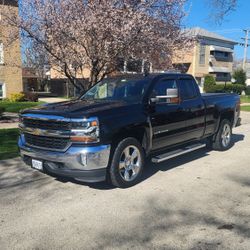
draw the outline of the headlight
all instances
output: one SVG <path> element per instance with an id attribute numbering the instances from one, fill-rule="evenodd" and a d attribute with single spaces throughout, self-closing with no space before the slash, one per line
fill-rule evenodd
<path id="1" fill-rule="evenodd" d="M 78 122 L 80 121 L 74 122 L 75 121 L 72 122 L 71 137 L 71 141 L 74 142 L 90 143 L 94 143 L 99 142 L 99 123 L 98 118 L 90 118 L 85 120 Z"/>

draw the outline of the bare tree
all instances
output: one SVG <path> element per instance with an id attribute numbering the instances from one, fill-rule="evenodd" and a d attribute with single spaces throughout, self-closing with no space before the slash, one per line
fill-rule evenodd
<path id="1" fill-rule="evenodd" d="M 27 68 L 30 70 L 31 69 L 34 74 L 38 77 L 41 90 L 44 91 L 44 89 L 48 81 L 46 73 L 49 71 L 49 65 L 47 53 L 44 49 L 44 48 L 35 43 L 32 43 L 32 40 L 28 39 L 26 39 L 26 44 L 23 40 L 23 67 Z"/>
<path id="2" fill-rule="evenodd" d="M 22 0 L 19 5 L 20 11 L 20 18 L 13 18 L 13 16 L 6 13 L 4 20 L 10 25 L 17 27 L 21 29 L 22 35 L 25 39 L 31 39 L 33 44 L 45 51 L 48 56 L 48 62 L 66 76 L 76 88 L 87 88 L 109 74 L 117 70 L 117 64 L 118 58 L 127 58 L 132 57 L 149 61 L 155 66 L 165 68 L 171 64 L 171 58 L 174 50 L 187 45 L 187 37 L 183 36 L 181 29 L 182 20 L 185 15 L 183 7 L 185 0 L 148 0 L 142 1 L 120 0 L 93 0 L 89 1 L 75 0 Z M 86 69 L 90 69 L 90 75 L 89 84 L 79 81 L 79 76 L 83 75 Z M 9 40 L 13 40 L 17 34 L 12 34 Z"/>
<path id="3" fill-rule="evenodd" d="M 229 14 L 236 9 L 238 1 L 239 0 L 206 0 L 207 2 L 206 4 L 209 6 L 210 10 L 210 15 L 209 15 L 212 20 L 217 23 L 221 23 L 228 14 Z"/>

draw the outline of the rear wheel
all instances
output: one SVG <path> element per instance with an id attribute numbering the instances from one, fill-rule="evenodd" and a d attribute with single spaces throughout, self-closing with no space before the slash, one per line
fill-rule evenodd
<path id="1" fill-rule="evenodd" d="M 110 167 L 110 178 L 113 185 L 122 188 L 126 188 L 134 185 L 139 182 L 141 177 L 145 160 L 145 155 L 142 147 L 138 141 L 134 138 L 126 138 L 120 142 L 114 152 Z"/>
<path id="2" fill-rule="evenodd" d="M 230 121 L 226 119 L 224 119 L 221 123 L 218 131 L 216 135 L 215 140 L 212 144 L 212 148 L 215 150 L 224 151 L 230 148 L 232 143 L 232 126 Z"/>

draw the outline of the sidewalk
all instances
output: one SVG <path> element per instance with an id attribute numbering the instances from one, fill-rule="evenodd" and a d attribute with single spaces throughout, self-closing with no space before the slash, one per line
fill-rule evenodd
<path id="1" fill-rule="evenodd" d="M 55 103 L 60 102 L 67 101 L 70 99 L 55 97 L 42 97 L 44 98 L 39 98 L 39 101 L 49 103 Z"/>
<path id="2" fill-rule="evenodd" d="M 3 116 L 1 120 L 0 121 L 0 129 L 7 129 L 14 128 L 18 128 L 18 119 L 19 121 L 18 114 L 16 113 L 12 113 L 7 112 L 3 113 Z"/>

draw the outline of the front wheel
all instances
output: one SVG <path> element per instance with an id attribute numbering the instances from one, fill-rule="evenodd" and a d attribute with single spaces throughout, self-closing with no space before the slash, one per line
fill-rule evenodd
<path id="1" fill-rule="evenodd" d="M 127 138 L 121 141 L 117 146 L 114 152 L 110 167 L 110 178 L 113 185 L 122 188 L 126 188 L 134 185 L 139 182 L 142 174 L 143 168 L 145 161 L 145 156 L 144 151 L 140 143 L 136 139 L 131 137 L 132 138 Z"/>
<path id="2" fill-rule="evenodd" d="M 230 148 L 232 144 L 232 128 L 230 120 L 224 119 L 221 123 L 218 131 L 216 135 L 215 141 L 213 142 L 212 147 L 215 150 L 224 151 Z"/>

